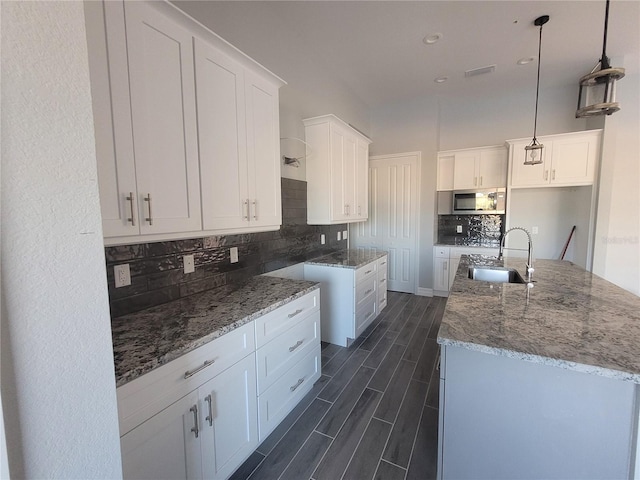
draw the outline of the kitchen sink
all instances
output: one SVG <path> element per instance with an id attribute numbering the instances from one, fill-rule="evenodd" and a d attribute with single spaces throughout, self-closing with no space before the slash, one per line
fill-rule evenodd
<path id="1" fill-rule="evenodd" d="M 469 267 L 468 279 L 497 283 L 517 283 L 522 284 L 526 283 L 517 270 L 512 268 L 498 267 L 483 267 Z"/>

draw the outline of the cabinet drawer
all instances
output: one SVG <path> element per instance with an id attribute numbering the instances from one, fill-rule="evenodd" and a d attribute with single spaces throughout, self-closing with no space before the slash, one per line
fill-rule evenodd
<path id="1" fill-rule="evenodd" d="M 259 348 L 272 340 L 302 320 L 308 315 L 319 310 L 320 300 L 320 291 L 319 288 L 262 316 L 255 321 L 256 346 Z"/>
<path id="2" fill-rule="evenodd" d="M 366 278 L 358 284 L 357 283 L 356 287 L 355 310 L 357 311 L 369 298 L 371 296 L 375 296 L 377 290 L 376 286 L 377 282 L 377 276 L 373 275 Z"/>
<path id="3" fill-rule="evenodd" d="M 208 380 L 255 351 L 255 339 L 254 322 L 250 322 L 134 380 L 118 388 L 117 394 L 120 435 L 124 434 L 173 403 Z"/>
<path id="4" fill-rule="evenodd" d="M 377 263 L 378 262 L 374 261 L 356 270 L 356 286 L 365 279 L 377 273 Z"/>
<path id="5" fill-rule="evenodd" d="M 259 432 L 259 440 L 263 441 L 268 435 L 295 406 L 304 395 L 309 392 L 316 380 L 320 377 L 321 365 L 321 348 L 318 344 L 315 349 L 300 361 L 278 380 L 264 393 L 258 396 Z"/>
<path id="6" fill-rule="evenodd" d="M 386 276 L 388 256 L 386 255 L 377 260 L 377 262 L 378 274 L 384 272 Z"/>
<path id="7" fill-rule="evenodd" d="M 258 349 L 256 358 L 257 364 L 257 372 L 258 394 L 263 393 L 281 376 L 318 345 L 320 341 L 320 312 L 316 310 L 286 332 L 264 346 Z"/>
<path id="8" fill-rule="evenodd" d="M 376 316 L 377 309 L 376 306 L 376 296 L 372 296 L 356 311 L 355 320 L 355 334 L 353 338 L 357 338 L 368 325 L 373 321 Z"/>

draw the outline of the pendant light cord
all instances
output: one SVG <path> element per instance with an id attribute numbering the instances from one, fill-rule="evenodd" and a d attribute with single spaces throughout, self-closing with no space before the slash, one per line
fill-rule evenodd
<path id="1" fill-rule="evenodd" d="M 542 30 L 543 25 L 541 23 L 539 33 L 539 46 L 538 59 L 537 72 L 536 95 L 535 109 L 534 124 L 534 131 L 533 140 L 534 144 L 537 143 L 536 133 L 537 131 L 537 126 L 538 104 L 539 91 L 540 77 L 540 68 L 541 52 Z"/>
<path id="2" fill-rule="evenodd" d="M 600 61 L 601 65 L 601 70 L 610 68 L 609 61 L 606 55 L 606 48 L 608 28 L 609 6 L 609 0 L 606 0 L 605 19 L 604 28 L 604 32 L 603 47 L 602 56 Z"/>

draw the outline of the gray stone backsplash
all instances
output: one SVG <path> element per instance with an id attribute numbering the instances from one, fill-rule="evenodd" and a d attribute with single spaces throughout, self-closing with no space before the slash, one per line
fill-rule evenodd
<path id="1" fill-rule="evenodd" d="M 482 215 L 438 215 L 438 233 L 437 244 L 469 246 L 494 247 L 499 247 L 500 241 L 503 232 L 505 215 L 498 215 L 484 214 Z M 458 234 L 457 229 L 458 225 L 462 227 L 462 232 Z"/>
<path id="2" fill-rule="evenodd" d="M 253 276 L 268 272 L 326 254 L 346 249 L 347 241 L 337 241 L 337 232 L 348 228 L 345 224 L 326 226 L 306 225 L 307 182 L 282 178 L 282 200 L 283 224 L 278 231 L 244 234 L 212 236 L 174 241 L 105 247 L 110 305 L 112 318 L 135 312 L 228 284 L 242 282 Z M 124 263 L 129 263 L 132 282 L 130 286 L 115 289 L 113 266 Z M 195 273 L 183 274 L 183 256 L 187 254 L 194 254 Z M 239 263 L 230 264 L 229 249 L 234 246 L 238 248 Z M 327 243 L 320 246 L 320 234 L 325 234 Z"/>

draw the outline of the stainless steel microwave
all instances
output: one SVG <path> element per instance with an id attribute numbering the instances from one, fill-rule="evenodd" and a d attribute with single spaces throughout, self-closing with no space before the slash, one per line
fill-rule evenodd
<path id="1" fill-rule="evenodd" d="M 451 212 L 454 214 L 504 214 L 506 207 L 506 192 L 504 188 L 497 188 L 488 190 L 468 190 L 454 191 L 452 197 L 452 208 Z"/>

